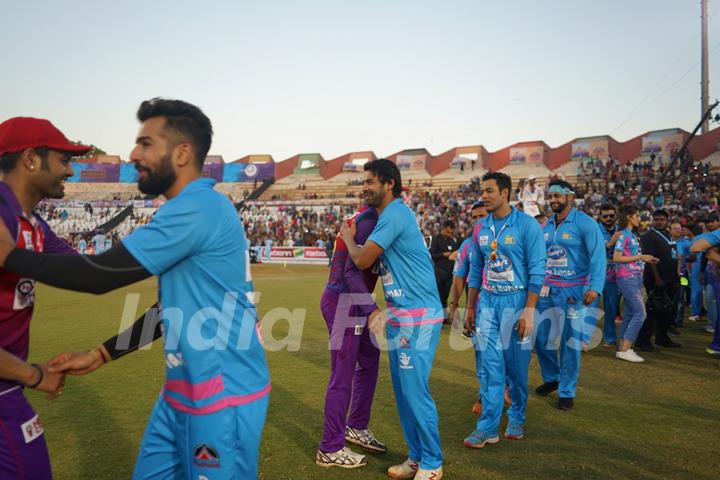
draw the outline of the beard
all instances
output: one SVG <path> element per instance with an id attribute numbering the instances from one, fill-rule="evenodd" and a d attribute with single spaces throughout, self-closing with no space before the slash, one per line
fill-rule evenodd
<path id="1" fill-rule="evenodd" d="M 385 188 L 381 186 L 379 192 L 370 192 L 366 200 L 367 203 L 370 207 L 377 208 L 380 206 L 386 194 Z"/>
<path id="2" fill-rule="evenodd" d="M 557 214 L 562 212 L 568 206 L 568 202 L 562 203 L 558 203 L 553 206 L 553 204 L 550 205 L 553 212 Z"/>
<path id="3" fill-rule="evenodd" d="M 146 171 L 147 175 L 144 180 L 138 180 L 138 188 L 143 193 L 151 195 L 160 195 L 169 189 L 175 182 L 177 178 L 172 165 L 170 153 L 161 159 L 156 171 L 154 172 L 144 167 L 136 167 L 140 170 Z"/>

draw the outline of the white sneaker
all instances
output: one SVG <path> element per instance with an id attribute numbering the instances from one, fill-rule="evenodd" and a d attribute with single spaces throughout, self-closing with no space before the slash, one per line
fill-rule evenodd
<path id="1" fill-rule="evenodd" d="M 688 320 L 692 322 L 696 322 L 698 321 L 700 317 L 698 316 L 690 316 L 689 315 Z"/>
<path id="2" fill-rule="evenodd" d="M 367 460 L 365 456 L 354 452 L 345 446 L 342 450 L 332 453 L 327 453 L 317 450 L 315 463 L 322 467 L 337 467 L 349 469 L 357 468 L 365 466 L 367 464 Z"/>
<path id="3" fill-rule="evenodd" d="M 414 478 L 414 480 L 440 480 L 443 476 L 443 471 L 441 466 L 437 469 L 430 470 L 418 469 L 417 473 Z"/>
<path id="4" fill-rule="evenodd" d="M 645 360 L 636 353 L 635 353 L 633 349 L 629 349 L 623 352 L 619 351 L 616 352 L 616 358 L 634 363 L 641 363 Z"/>
<path id="5" fill-rule="evenodd" d="M 388 469 L 387 473 L 389 477 L 396 479 L 403 479 L 407 480 L 415 478 L 416 474 L 418 471 L 418 463 L 413 460 L 408 458 L 401 464 L 392 466 Z"/>

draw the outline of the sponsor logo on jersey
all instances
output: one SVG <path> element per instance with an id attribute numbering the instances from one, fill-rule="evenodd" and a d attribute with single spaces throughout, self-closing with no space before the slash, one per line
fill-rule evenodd
<path id="1" fill-rule="evenodd" d="M 514 237 L 507 235 L 506 237 L 505 235 L 504 242 L 506 244 L 515 244 L 515 240 Z"/>
<path id="2" fill-rule="evenodd" d="M 411 369 L 415 368 L 411 365 L 411 359 L 412 357 L 403 352 L 404 353 L 401 353 L 399 357 L 400 365 L 400 369 Z"/>
<path id="3" fill-rule="evenodd" d="M 39 420 L 38 415 L 36 415 L 26 422 L 21 425 L 21 428 L 26 445 L 27 444 L 41 436 L 43 434 L 44 430 Z"/>
<path id="4" fill-rule="evenodd" d="M 220 457 L 216 450 L 212 447 L 206 444 L 199 444 L 193 450 L 193 464 L 202 468 L 220 468 Z"/>
<path id="5" fill-rule="evenodd" d="M 485 246 L 488 244 L 489 240 L 489 236 L 485 235 L 481 236 L 479 236 L 478 241 L 479 245 L 481 246 Z"/>

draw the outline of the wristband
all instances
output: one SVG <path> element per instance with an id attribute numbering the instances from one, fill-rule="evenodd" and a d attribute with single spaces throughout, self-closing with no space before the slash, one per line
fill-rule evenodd
<path id="1" fill-rule="evenodd" d="M 31 366 L 40 372 L 40 376 L 38 380 L 34 383 L 31 385 L 26 385 L 27 388 L 35 389 L 43 380 L 44 378 L 44 373 L 42 369 L 38 364 L 32 363 Z"/>
<path id="2" fill-rule="evenodd" d="M 90 350 L 90 354 L 94 356 L 96 356 L 100 358 L 103 364 L 105 364 L 109 362 L 109 361 L 105 356 L 102 351 L 103 350 L 99 347 L 95 347 L 94 349 Z"/>

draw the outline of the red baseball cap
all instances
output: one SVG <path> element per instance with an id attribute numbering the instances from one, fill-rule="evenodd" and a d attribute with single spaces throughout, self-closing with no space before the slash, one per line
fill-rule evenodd
<path id="1" fill-rule="evenodd" d="M 15 117 L 0 123 L 0 155 L 22 151 L 28 148 L 47 148 L 70 154 L 74 156 L 88 153 L 93 147 L 70 142 L 49 120 L 29 117 Z"/>

